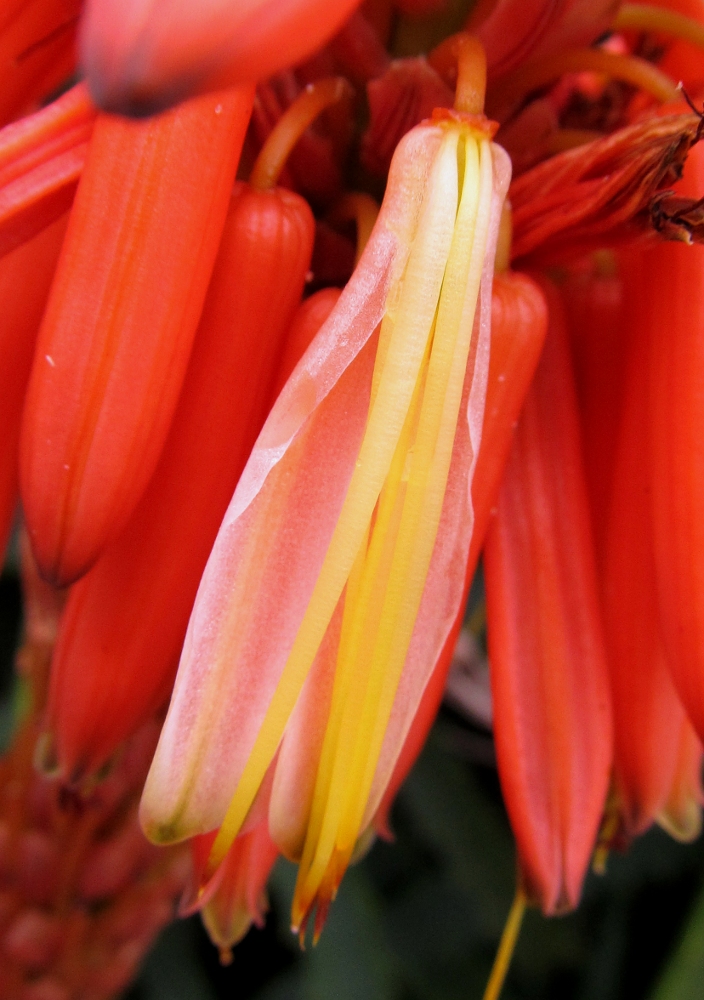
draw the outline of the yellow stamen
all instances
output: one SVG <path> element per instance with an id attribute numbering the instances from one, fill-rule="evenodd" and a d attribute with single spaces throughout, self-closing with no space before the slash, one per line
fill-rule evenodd
<path id="1" fill-rule="evenodd" d="M 632 30 L 644 32 L 660 32 L 687 41 L 700 48 L 704 49 L 704 25 L 695 20 L 675 11 L 645 4 L 625 4 L 619 9 L 612 26 L 614 31 L 627 30 Z"/>
<path id="2" fill-rule="evenodd" d="M 526 906 L 526 897 L 519 885 L 506 922 L 492 970 L 484 995 L 483 1000 L 498 1000 L 508 971 L 520 930 Z"/>
<path id="3" fill-rule="evenodd" d="M 321 79 L 308 85 L 282 116 L 268 137 L 257 158 L 250 177 L 250 185 L 258 190 L 267 190 L 275 186 L 286 162 L 292 150 L 304 132 L 323 110 L 351 94 L 351 87 L 343 77 Z"/>
<path id="4" fill-rule="evenodd" d="M 585 48 L 567 50 L 541 59 L 528 62 L 498 83 L 492 91 L 491 100 L 492 108 L 503 108 L 517 104 L 531 93 L 552 83 L 565 73 L 588 71 L 596 72 L 627 83 L 650 94 L 661 102 L 676 101 L 680 94 L 673 80 L 647 61 L 634 56 L 620 55 L 596 48 L 592 49 Z"/>
<path id="5" fill-rule="evenodd" d="M 486 93 L 486 57 L 483 47 L 477 38 L 466 32 L 460 32 L 445 39 L 427 56 L 430 64 L 450 85 L 455 84 L 455 110 L 472 115 L 479 115 L 483 113 Z"/>
<path id="6" fill-rule="evenodd" d="M 471 35 L 463 33 L 459 36 L 457 54 L 457 83 L 455 95 L 455 109 L 464 113 L 478 115 L 483 113 L 486 93 L 486 58 L 484 50 L 478 39 Z"/>

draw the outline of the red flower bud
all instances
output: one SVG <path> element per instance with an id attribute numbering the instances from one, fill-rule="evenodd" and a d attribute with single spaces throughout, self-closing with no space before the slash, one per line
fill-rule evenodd
<path id="1" fill-rule="evenodd" d="M 545 284 L 550 310 L 550 323 L 545 348 L 525 404 L 506 469 L 495 519 L 486 538 L 484 566 L 497 758 L 505 800 L 516 838 L 526 890 L 548 914 L 576 906 L 603 810 L 612 760 L 611 712 L 590 521 L 582 461 L 576 396 L 563 313 L 558 295 Z"/>
<path id="2" fill-rule="evenodd" d="M 251 104 L 250 89 L 198 99 L 156 119 L 140 124 L 102 115 L 96 123 L 42 329 L 26 403 L 21 450 L 21 485 L 28 528 L 39 566 L 46 577 L 64 585 L 84 573 L 128 519 L 153 472 L 173 416 L 224 223 L 232 183 Z"/>

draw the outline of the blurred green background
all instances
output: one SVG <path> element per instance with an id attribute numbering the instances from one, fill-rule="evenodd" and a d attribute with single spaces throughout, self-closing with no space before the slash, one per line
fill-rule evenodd
<path id="1" fill-rule="evenodd" d="M 295 877 L 293 866 L 280 862 L 270 886 L 271 910 L 264 930 L 253 929 L 236 950 L 233 964 L 222 968 L 197 918 L 176 923 L 163 933 L 127 998 L 131 1000 L 246 1000 L 473 1000 L 481 997 L 514 891 L 515 861 L 513 841 L 501 800 L 490 737 L 443 708 L 428 744 L 397 801 L 393 816 L 395 843 L 377 842 L 365 859 L 347 873 L 319 945 L 302 953 L 288 928 L 287 916 Z M 503 996 L 508 1000 L 693 1000 L 704 996 L 704 842 L 682 847 L 656 828 L 637 842 L 626 855 L 611 855 L 605 877 L 589 875 L 579 911 L 567 917 L 546 920 L 536 912 L 528 912 Z M 20 597 L 12 563 L 0 581 L 0 732 L 7 733 L 12 686 L 11 661 L 19 631 Z"/>

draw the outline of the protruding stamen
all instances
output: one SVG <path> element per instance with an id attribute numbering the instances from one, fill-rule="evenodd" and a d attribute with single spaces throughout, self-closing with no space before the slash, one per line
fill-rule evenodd
<path id="1" fill-rule="evenodd" d="M 266 190 L 275 186 L 289 155 L 301 136 L 322 111 L 346 97 L 351 95 L 351 87 L 343 77 L 331 77 L 309 84 L 280 119 L 266 141 L 259 154 L 253 168 L 250 179 L 251 186 L 258 190 Z"/>
<path id="2" fill-rule="evenodd" d="M 486 89 L 486 58 L 483 47 L 478 38 L 465 32 L 461 32 L 446 39 L 429 55 L 429 63 L 445 80 L 456 83 L 455 110 L 468 114 L 477 115 L 483 113 Z"/>
<path id="3" fill-rule="evenodd" d="M 660 32 L 685 41 L 704 49 L 704 25 L 693 19 L 675 11 L 647 4 L 626 3 L 619 10 L 612 26 L 615 31 L 632 30 L 643 32 Z"/>
<path id="4" fill-rule="evenodd" d="M 526 905 L 526 897 L 519 884 L 503 932 L 492 970 L 484 995 L 483 1000 L 498 1000 L 507 974 L 521 927 Z"/>
<path id="5" fill-rule="evenodd" d="M 527 62 L 497 85 L 492 92 L 492 104 L 494 108 L 504 108 L 517 104 L 529 94 L 552 83 L 565 73 L 589 71 L 603 74 L 613 79 L 620 80 L 648 93 L 661 102 L 677 101 L 681 95 L 670 77 L 645 60 L 634 56 L 620 55 L 600 49 L 579 49 L 569 49 L 541 59 Z"/>

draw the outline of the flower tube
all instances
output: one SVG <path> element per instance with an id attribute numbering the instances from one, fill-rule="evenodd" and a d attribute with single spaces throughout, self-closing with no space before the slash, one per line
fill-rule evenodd
<path id="1" fill-rule="evenodd" d="M 278 396 L 296 366 L 331 313 L 341 294 L 340 289 L 331 287 L 319 290 L 301 303 L 295 315 L 287 335 L 284 349 L 280 360 L 274 396 Z"/>
<path id="2" fill-rule="evenodd" d="M 211 939 L 219 948 L 221 964 L 229 964 L 232 960 L 232 947 L 242 939 L 252 925 L 263 927 L 267 908 L 266 884 L 279 853 L 269 834 L 267 822 L 265 818 L 252 829 L 236 838 L 223 861 L 214 890 L 200 908 L 204 925 Z M 212 844 L 212 835 L 193 839 L 191 843 L 196 873 L 206 861 Z"/>
<path id="3" fill-rule="evenodd" d="M 500 77 L 516 68 L 529 57 L 539 58 L 561 51 L 570 46 L 590 44 L 608 28 L 620 0 L 565 0 L 555 3 L 544 0 L 497 0 L 477 32 L 486 49 L 489 73 L 492 79 Z"/>
<path id="4" fill-rule="evenodd" d="M 605 540 L 623 395 L 624 346 L 623 327 L 623 283 L 614 254 L 606 252 L 598 256 L 586 270 L 582 267 L 574 268 L 567 276 L 560 289 L 568 324 L 580 413 L 584 462 L 598 570 L 603 568 Z"/>
<path id="5" fill-rule="evenodd" d="M 79 0 L 5 0 L 0 18 L 0 126 L 31 110 L 34 105 L 61 86 L 76 70 L 76 31 L 81 4 Z"/>
<path id="6" fill-rule="evenodd" d="M 700 739 L 704 738 L 704 590 L 701 583 L 704 564 L 704 526 L 701 515 L 704 502 L 704 470 L 701 429 L 704 418 L 704 352 L 700 330 L 704 313 L 704 251 L 699 247 L 662 246 L 649 251 L 643 262 L 643 280 L 639 294 L 643 297 L 643 310 L 652 339 L 650 405 L 653 452 L 652 483 L 657 583 L 664 644 L 675 685 Z M 700 147 L 694 150 L 687 165 L 681 195 L 695 194 L 704 188 L 704 152 Z"/>
<path id="7" fill-rule="evenodd" d="M 580 449 L 578 412 L 563 314 L 558 294 L 547 286 L 550 320 L 545 348 L 516 433 L 499 497 L 497 515 L 487 536 L 484 553 L 488 631 L 497 757 L 504 797 L 516 838 L 526 894 L 548 914 L 576 907 L 602 815 L 612 763 L 612 728 L 607 671 L 589 513 Z"/>
<path id="8" fill-rule="evenodd" d="M 292 922 L 301 933 L 317 905 L 316 934 L 361 832 L 373 818 L 426 684 L 461 601 L 472 519 L 469 492 L 481 428 L 487 368 L 488 296 L 477 309 L 483 273 L 489 291 L 496 234 L 508 176 L 505 154 L 490 143 L 491 130 L 482 116 L 448 112 L 410 132 L 398 148 L 380 216 L 357 269 L 325 326 L 285 387 L 262 432 L 227 513 L 199 589 L 171 705 L 143 798 L 142 820 L 148 836 L 163 843 L 220 827 L 204 877 L 212 875 L 240 830 L 277 754 L 269 814 L 274 842 L 301 861 Z"/>
<path id="9" fill-rule="evenodd" d="M 702 765 L 703 755 L 702 744 L 688 720 L 686 720 L 679 733 L 679 753 L 667 801 L 657 817 L 658 824 L 677 840 L 688 842 L 695 840 L 701 832 L 702 824 L 702 806 L 704 802 L 704 791 L 702 787 Z"/>
<path id="10" fill-rule="evenodd" d="M 626 368 L 623 387 L 623 411 L 619 429 L 610 429 L 616 438 L 613 484 L 607 522 L 603 580 L 604 619 L 614 715 L 614 778 L 623 830 L 628 838 L 644 832 L 665 807 L 672 787 L 686 728 L 695 737 L 671 679 L 661 633 L 655 566 L 650 453 L 649 398 L 650 348 L 647 315 L 648 306 L 641 293 L 644 286 L 641 255 L 634 255 L 626 265 L 625 306 L 621 336 L 625 341 Z"/>
<path id="11" fill-rule="evenodd" d="M 80 577 L 125 524 L 153 472 L 172 419 L 218 247 L 252 99 L 250 87 L 192 101 L 150 122 L 134 123 L 102 114 L 96 123 L 42 327 L 27 396 L 22 434 L 20 477 L 27 526 L 40 569 L 48 579 L 63 585 Z"/>

